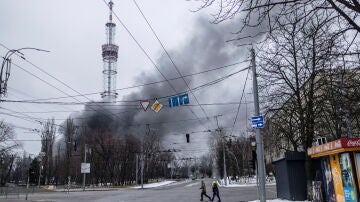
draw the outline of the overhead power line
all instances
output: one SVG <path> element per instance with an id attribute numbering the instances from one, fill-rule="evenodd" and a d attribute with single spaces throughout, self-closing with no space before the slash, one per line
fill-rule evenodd
<path id="1" fill-rule="evenodd" d="M 17 53 L 14 54 L 16 55 L 43 73 L 50 77 L 54 79 L 66 87 L 77 93 L 88 100 L 90 101 L 92 100 L 83 95 L 79 92 L 64 82 L 47 72 L 43 69 L 25 58 L 26 57 L 20 57 L 22 56 Z M 68 96 L 72 96 L 57 87 L 44 80 L 32 73 L 27 70 L 16 64 L 12 63 L 13 64 L 22 70 L 40 80 L 48 85 L 49 85 L 59 91 Z M 9 48 L 4 45 L 5 44 L 0 43 L 1 46 L 8 50 L 10 50 Z M 70 97 L 73 99 L 79 102 L 81 101 L 74 97 Z M 110 115 L 112 115 L 116 118 L 120 118 L 115 116 L 114 116 L 111 112 Z M 93 109 L 96 110 L 98 109 Z"/>
<path id="2" fill-rule="evenodd" d="M 111 10 L 112 13 L 120 23 L 123 27 L 128 33 L 137 45 L 149 60 L 160 74 L 163 78 L 164 79 L 165 79 L 168 84 L 172 89 L 176 94 L 177 92 L 177 91 L 173 85 L 171 83 L 161 71 L 158 66 L 152 59 L 150 56 L 141 45 L 130 31 L 118 16 L 114 11 L 115 10 Z M 188 108 L 191 113 L 197 118 L 199 117 L 195 114 L 195 113 L 191 108 Z M 105 0 L 102 1 L 105 3 L 109 8 L 109 6 Z M 204 124 L 200 121 L 199 121 L 202 126 Z"/>
<path id="3" fill-rule="evenodd" d="M 236 124 L 239 113 L 242 100 L 245 94 L 245 91 L 248 78 L 250 70 L 250 68 L 247 73 L 243 88 L 242 92 L 238 105 L 236 116 L 234 120 L 233 126 L 231 131 L 230 136 L 233 134 L 233 131 Z"/>
<path id="4" fill-rule="evenodd" d="M 185 75 L 182 77 L 189 77 L 206 73 L 214 71 L 219 70 L 226 68 L 235 66 L 249 61 L 251 61 L 246 59 L 242 61 L 214 68 L 198 72 L 190 74 Z M 93 92 L 91 93 L 87 93 L 80 95 L 62 96 L 58 97 L 46 98 L 41 98 L 39 99 L 35 98 L 30 101 L 43 101 L 52 100 L 69 98 L 74 97 L 79 97 L 85 95 L 85 96 L 98 94 L 102 92 Z M 161 83 L 166 82 L 166 80 L 159 80 L 161 81 L 150 82 L 148 83 L 135 85 L 122 88 L 114 89 L 117 91 L 127 90 L 129 89 L 142 87 L 146 86 L 153 85 Z M 174 78 L 167 79 L 170 81 L 181 79 L 181 77 L 176 77 Z M 116 101 L 119 102 L 131 102 L 133 101 L 128 101 L 124 100 L 126 101 Z"/>
<path id="5" fill-rule="evenodd" d="M 135 0 L 133 0 L 133 1 L 136 6 L 149 27 L 151 31 L 154 35 L 164 51 L 174 67 L 177 72 L 186 85 L 189 91 L 193 96 L 194 97 L 197 104 L 201 109 L 206 117 L 208 117 L 207 113 L 206 112 L 199 102 L 196 96 L 192 91 L 189 85 L 182 74 L 167 50 L 166 49 L 163 43 L 158 36 L 148 20 Z"/>
<path id="6" fill-rule="evenodd" d="M 227 75 L 211 81 L 190 89 L 194 92 L 213 85 L 223 81 L 245 70 L 249 69 L 249 67 L 247 67 Z M 23 100 L 0 100 L 2 102 L 11 102 L 22 103 L 41 104 L 51 104 L 70 105 L 79 105 L 88 104 L 85 102 L 50 102 L 46 101 L 42 102 Z M 158 99 L 158 100 L 174 96 L 178 94 L 179 93 L 175 94 L 174 94 L 157 97 L 149 98 L 142 98 L 135 100 L 127 100 L 127 102 L 138 102 L 141 100 L 151 100 Z M 95 102 L 97 103 L 92 103 L 93 106 L 98 106 L 96 105 L 104 106 L 103 104 L 109 103 L 107 102 Z M 118 106 L 134 107 L 139 105 L 120 105 Z M 180 93 L 185 93 L 189 91 L 184 91 Z"/>

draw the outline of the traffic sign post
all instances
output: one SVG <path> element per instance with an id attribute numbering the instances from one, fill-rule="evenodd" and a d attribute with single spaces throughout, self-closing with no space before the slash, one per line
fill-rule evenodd
<path id="1" fill-rule="evenodd" d="M 153 111 L 158 112 L 160 111 L 163 106 L 163 105 L 156 100 L 151 107 Z"/>
<path id="2" fill-rule="evenodd" d="M 142 107 L 144 110 L 144 111 L 148 111 L 147 110 L 150 104 L 150 101 L 146 100 L 142 100 L 144 101 L 140 101 L 140 103 Z"/>
<path id="3" fill-rule="evenodd" d="M 255 128 L 264 128 L 264 116 L 253 116 L 252 118 L 251 116 L 252 123 L 252 127 Z"/>
<path id="4" fill-rule="evenodd" d="M 81 163 L 81 173 L 83 174 L 90 173 L 90 163 Z"/>
<path id="5" fill-rule="evenodd" d="M 256 69 L 255 55 L 255 51 L 252 47 L 251 51 L 251 55 L 252 57 L 251 61 L 252 65 L 253 81 L 253 89 L 254 101 L 255 115 L 256 116 L 252 117 L 253 128 L 255 128 L 256 138 L 256 142 L 257 148 L 256 146 L 257 162 L 257 169 L 258 173 L 257 174 L 259 185 L 259 196 L 260 202 L 266 202 L 265 178 L 266 173 L 265 168 L 264 149 L 263 138 L 261 134 L 261 130 L 264 126 L 264 117 L 260 115 L 259 103 L 257 78 Z"/>
<path id="6" fill-rule="evenodd" d="M 180 95 L 171 97 L 168 99 L 169 105 L 169 107 L 175 107 L 183 105 L 189 104 L 189 98 L 188 94 L 182 94 Z"/>

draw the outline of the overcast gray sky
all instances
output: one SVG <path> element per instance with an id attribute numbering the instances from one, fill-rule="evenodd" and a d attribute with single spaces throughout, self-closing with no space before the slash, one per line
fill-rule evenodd
<path id="1" fill-rule="evenodd" d="M 102 92 L 103 85 L 101 47 L 105 40 L 105 24 L 108 18 L 108 8 L 102 0 L 33 0 L 29 1 L 17 0 L 0 0 L 1 26 L 0 43 L 11 49 L 30 47 L 45 49 L 51 53 L 24 50 L 25 58 L 79 92 L 84 93 Z M 239 48 L 225 41 L 233 37 L 232 32 L 236 31 L 236 22 L 217 25 L 209 23 L 211 18 L 209 11 L 193 12 L 200 4 L 196 2 L 181 0 L 136 0 L 183 75 L 194 73 L 234 63 L 245 60 L 249 55 L 248 47 Z M 117 89 L 130 86 L 163 80 L 160 74 L 115 17 L 116 25 L 116 43 L 119 47 Z M 114 11 L 168 79 L 179 76 L 144 20 L 132 0 L 114 0 Z M 24 100 L 64 96 L 65 94 L 23 71 L 13 64 L 10 76 L 7 100 Z M 55 118 L 57 124 L 61 124 L 71 113 L 75 118 L 84 107 L 69 105 L 8 103 L 2 102 L 0 112 L 23 117 L 30 116 L 39 119 Z M 210 119 L 204 119 L 202 125 L 197 121 L 169 126 L 166 133 L 171 133 L 167 138 L 178 135 L 178 140 L 172 138 L 170 142 L 184 141 L 183 133 L 217 127 L 214 115 L 223 114 L 219 119 L 220 125 L 225 127 L 232 126 L 238 105 L 218 105 L 216 106 L 203 106 Z M 247 71 L 244 71 L 220 83 L 195 92 L 200 103 L 239 102 Z M 138 112 L 129 116 L 135 117 L 132 124 L 187 119 L 192 119 L 196 117 L 184 107 L 177 108 L 165 108 L 157 114 L 152 112 Z M 119 91 L 118 100 L 138 100 L 174 94 L 167 83 L 158 85 Z M 249 61 L 243 64 L 208 73 L 186 78 L 192 88 L 234 72 L 249 65 Z M 78 94 L 14 55 L 13 62 L 23 68 L 68 94 L 73 95 Z M 252 104 L 249 104 L 247 110 L 244 104 L 241 108 L 234 135 L 238 135 L 250 125 L 246 121 L 246 113 L 250 116 L 252 112 Z M 34 129 L 41 129 L 41 124 L 1 114 L 0 118 L 16 126 Z M 39 134 L 16 127 L 16 140 L 39 140 Z M 195 142 L 201 142 L 202 146 L 198 147 L 186 145 L 186 150 L 203 152 L 206 147 L 206 132 L 193 137 Z M 40 149 L 40 141 L 22 141 L 23 148 L 27 152 L 37 154 Z M 181 79 L 172 82 L 178 92 L 188 90 Z M 198 117 L 206 116 L 200 108 L 195 106 L 191 108 Z M 86 96 L 95 101 L 101 101 L 99 94 Z M 76 102 L 76 100 L 68 98 L 51 101 Z M 7 50 L 0 45 L 0 55 L 4 56 Z M 251 79 L 245 92 L 249 99 Z M 196 105 L 194 97 L 190 94 L 190 103 Z M 82 101 L 89 101 L 83 97 L 77 97 Z M 155 124 L 151 129 L 160 130 Z M 26 113 L 16 115 L 13 111 Z"/>

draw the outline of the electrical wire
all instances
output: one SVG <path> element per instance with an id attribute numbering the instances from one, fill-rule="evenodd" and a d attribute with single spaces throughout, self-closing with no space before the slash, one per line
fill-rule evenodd
<path id="1" fill-rule="evenodd" d="M 232 136 L 234 127 L 235 127 L 238 117 L 238 115 L 239 113 L 242 100 L 245 94 L 245 91 L 248 78 L 250 70 L 250 68 L 247 73 L 247 74 L 244 84 L 241 96 L 239 101 L 236 115 L 234 121 L 233 126 L 231 131 L 230 136 Z"/>
<path id="2" fill-rule="evenodd" d="M 247 67 L 227 75 L 214 80 L 203 84 L 198 86 L 191 89 L 194 92 L 213 85 L 223 81 L 245 70 L 249 69 L 249 67 Z M 88 103 L 82 102 L 41 102 L 22 100 L 3 100 L 2 98 L 1 102 L 7 102 L 22 103 L 41 104 L 51 104 L 70 105 L 81 105 L 86 104 Z M 138 102 L 141 100 L 153 100 L 157 99 L 158 100 L 168 98 L 179 94 L 177 93 L 178 94 L 174 94 L 157 97 L 135 100 L 129 100 L 126 102 Z M 105 104 L 109 102 L 96 102 L 96 103 L 92 105 L 96 105 L 105 106 L 101 104 Z M 128 107 L 128 106 L 132 107 L 139 106 L 137 105 L 117 105 L 120 106 L 124 106 Z M 180 93 L 186 93 L 189 91 L 184 91 Z"/>
<path id="3" fill-rule="evenodd" d="M 112 13 L 120 23 L 123 27 L 128 33 L 137 45 L 146 56 L 153 65 L 163 78 L 164 79 L 165 79 L 168 84 L 176 94 L 179 94 L 175 88 L 162 72 L 160 70 L 157 64 L 156 64 L 145 50 L 126 26 L 118 16 L 112 9 L 110 9 Z M 188 108 L 193 115 L 197 118 L 199 117 L 195 114 L 195 113 L 191 108 Z M 104 0 L 103 1 L 106 6 L 110 8 L 106 1 Z M 200 121 L 199 121 L 201 125 L 205 125 Z"/>
<path id="4" fill-rule="evenodd" d="M 189 77 L 206 73 L 214 71 L 219 70 L 226 68 L 231 67 L 247 62 L 249 62 L 249 60 L 245 60 L 238 62 L 222 66 L 207 70 L 186 75 L 182 76 L 185 77 Z M 101 93 L 102 92 L 95 92 L 93 93 L 88 93 L 80 95 L 63 96 L 59 97 L 45 98 L 41 98 L 39 99 L 35 98 L 28 101 L 45 101 L 49 100 L 62 99 L 74 97 L 77 97 L 85 95 L 93 95 Z M 161 81 L 150 82 L 148 83 L 131 86 L 125 87 L 124 88 L 114 89 L 117 91 L 127 90 L 129 89 L 142 87 L 146 86 L 153 85 L 161 83 L 166 82 L 166 80 L 159 80 Z M 177 77 L 168 79 L 170 81 L 176 80 L 182 78 L 180 77 Z M 119 102 L 134 102 L 132 101 L 120 100 L 122 101 L 116 101 Z"/>
<path id="5" fill-rule="evenodd" d="M 50 74 L 43 69 L 33 63 L 20 55 L 17 53 L 14 54 L 21 58 L 28 63 L 48 76 L 54 79 L 63 85 L 70 89 L 76 93 L 77 93 L 80 95 L 82 95 L 82 94 L 64 82 L 60 80 L 54 76 Z M 25 72 L 31 75 L 57 90 L 68 96 L 72 96 L 57 87 L 42 79 L 34 74 L 23 68 L 21 66 L 14 63 L 11 63 Z M 5 44 L 0 43 L 0 46 L 4 47 L 5 49 L 10 50 L 9 48 L 4 45 Z M 92 100 L 83 95 L 82 98 L 83 97 L 90 101 Z M 79 100 L 74 97 L 71 98 L 79 102 L 81 101 Z M 118 117 L 117 117 L 111 113 L 109 114 L 112 115 L 116 118 L 120 118 Z M 102 107 L 101 105 L 100 107 Z"/>
<path id="6" fill-rule="evenodd" d="M 207 113 L 206 112 L 202 106 L 200 104 L 197 98 L 193 92 L 192 91 L 189 85 L 182 74 L 179 70 L 179 69 L 170 55 L 166 49 L 163 43 L 158 36 L 148 20 L 135 0 L 133 0 L 133 1 L 136 6 L 149 27 L 164 51 L 174 67 L 177 72 L 186 85 L 189 91 L 193 96 L 194 97 L 197 104 L 201 109 L 206 117 L 208 117 Z"/>

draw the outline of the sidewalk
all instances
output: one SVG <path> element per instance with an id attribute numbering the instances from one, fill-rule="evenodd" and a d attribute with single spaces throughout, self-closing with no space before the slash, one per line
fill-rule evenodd
<path id="1" fill-rule="evenodd" d="M 68 189 L 70 190 L 66 189 L 55 189 L 52 191 L 59 192 L 75 192 L 90 191 L 109 191 L 121 189 L 127 188 L 129 187 L 114 188 L 110 188 L 111 187 L 107 188 L 86 188 L 84 191 L 82 188 Z"/>

